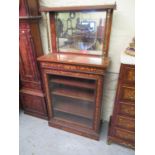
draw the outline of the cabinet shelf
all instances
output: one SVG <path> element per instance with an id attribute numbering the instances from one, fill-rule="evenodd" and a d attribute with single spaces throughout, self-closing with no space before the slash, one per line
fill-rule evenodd
<path id="1" fill-rule="evenodd" d="M 51 84 L 52 83 L 62 84 L 70 86 L 74 86 L 78 87 L 83 88 L 95 89 L 96 86 L 94 81 L 92 82 L 91 82 L 87 80 L 88 81 L 83 81 L 83 79 L 81 80 L 82 79 L 78 79 L 78 80 L 73 78 L 72 80 L 72 78 L 68 79 L 57 78 L 55 79 L 50 80 Z"/>
<path id="2" fill-rule="evenodd" d="M 56 88 L 55 90 L 51 92 L 53 95 L 57 95 L 61 96 L 68 97 L 76 99 L 90 101 L 90 102 L 94 102 L 95 96 L 94 98 L 94 93 L 82 90 L 81 91 L 77 89 L 65 88 Z"/>
<path id="3" fill-rule="evenodd" d="M 80 126 L 82 126 L 90 128 L 92 125 L 92 120 L 86 118 L 80 117 L 74 115 L 63 113 L 64 112 L 55 111 L 55 115 L 54 119 L 64 121 L 71 123 L 76 124 Z"/>
<path id="4" fill-rule="evenodd" d="M 69 103 L 65 102 L 57 102 L 54 106 L 54 110 L 62 112 L 67 113 L 78 116 L 84 117 L 89 119 L 93 119 L 93 111 L 92 106 L 88 105 L 90 106 L 85 106 L 85 107 L 80 104 Z"/>

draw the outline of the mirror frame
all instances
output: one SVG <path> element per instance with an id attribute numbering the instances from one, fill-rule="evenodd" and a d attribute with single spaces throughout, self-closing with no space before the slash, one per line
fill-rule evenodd
<path id="1" fill-rule="evenodd" d="M 42 12 L 49 12 L 50 19 L 49 17 L 50 23 L 50 29 L 51 37 L 52 53 L 57 53 L 58 51 L 57 52 L 56 32 L 55 17 L 55 13 L 57 12 L 61 12 L 78 11 L 105 11 L 106 13 L 105 29 L 104 34 L 104 38 L 102 43 L 103 45 L 102 51 L 102 55 L 99 56 L 108 57 L 108 53 L 110 40 L 111 28 L 112 24 L 113 10 L 116 9 L 116 2 L 115 4 L 105 5 L 99 5 L 87 6 L 83 6 L 61 7 L 41 7 L 40 10 Z M 84 54 L 87 55 L 94 55 L 92 54 Z M 81 53 L 75 53 L 78 54 L 83 54 Z M 70 52 L 69 52 L 70 54 L 72 53 Z M 67 53 L 66 51 L 65 53 Z"/>

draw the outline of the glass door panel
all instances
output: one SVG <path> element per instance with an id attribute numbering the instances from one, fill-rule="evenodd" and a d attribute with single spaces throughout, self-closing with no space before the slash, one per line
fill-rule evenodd
<path id="1" fill-rule="evenodd" d="M 87 127 L 92 128 L 93 122 L 95 103 L 95 97 L 96 81 L 91 79 L 78 78 L 74 77 L 65 76 L 49 75 L 49 86 L 51 101 L 52 102 L 51 107 L 53 111 L 53 118 L 55 119 L 62 120 L 83 126 Z"/>

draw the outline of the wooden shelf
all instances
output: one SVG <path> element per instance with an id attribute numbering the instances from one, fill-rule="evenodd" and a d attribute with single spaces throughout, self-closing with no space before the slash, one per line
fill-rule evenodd
<path id="1" fill-rule="evenodd" d="M 54 106 L 54 110 L 62 112 L 67 113 L 78 116 L 84 117 L 89 119 L 93 119 L 93 110 L 92 106 L 88 105 L 90 106 L 84 106 L 86 105 L 82 106 L 81 104 L 77 104 L 64 102 L 57 102 Z"/>
<path id="2" fill-rule="evenodd" d="M 51 92 L 53 95 L 58 95 L 72 98 L 82 100 L 91 101 L 89 102 L 94 102 L 95 99 L 94 94 L 87 91 L 81 90 L 81 91 L 74 88 L 75 89 L 67 88 L 56 88 L 55 90 Z"/>
<path id="3" fill-rule="evenodd" d="M 91 82 L 87 81 L 83 81 L 83 79 L 78 79 L 78 80 L 70 78 L 71 79 L 67 79 L 58 78 L 50 80 L 51 83 L 65 84 L 66 85 L 79 87 L 84 88 L 95 89 L 96 86 L 94 81 L 93 83 Z"/>
<path id="4" fill-rule="evenodd" d="M 77 116 L 64 113 L 63 112 L 55 111 L 55 115 L 54 119 L 59 120 L 66 122 L 68 122 L 76 124 L 81 126 L 88 127 L 88 128 L 92 127 L 93 122 L 94 121 L 86 118 L 80 117 Z"/>

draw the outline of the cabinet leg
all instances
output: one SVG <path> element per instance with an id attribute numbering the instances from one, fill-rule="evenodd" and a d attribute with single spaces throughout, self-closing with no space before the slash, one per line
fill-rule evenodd
<path id="1" fill-rule="evenodd" d="M 107 141 L 108 146 L 109 145 L 113 144 L 112 143 L 112 142 L 109 138 Z"/>

